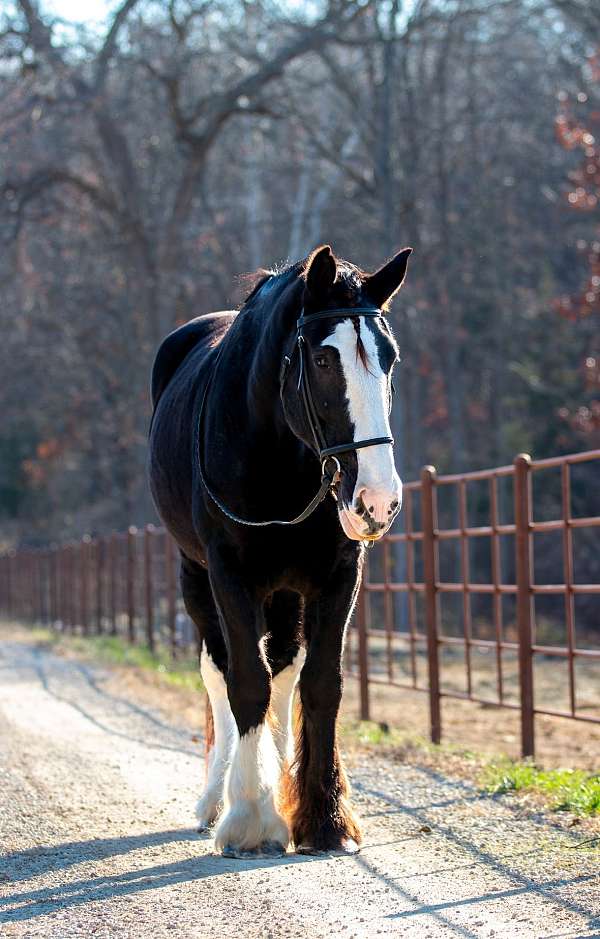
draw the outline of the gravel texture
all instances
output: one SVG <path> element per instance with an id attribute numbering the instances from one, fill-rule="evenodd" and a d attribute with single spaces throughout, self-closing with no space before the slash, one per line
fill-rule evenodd
<path id="1" fill-rule="evenodd" d="M 115 692 L 114 672 L 57 656 L 33 642 L 7 639 L 0 647 L 0 937 L 90 937 L 128 939 L 132 937 L 245 937 L 368 937 L 396 935 L 422 937 L 600 937 L 600 852 L 578 835 L 563 832 L 543 818 L 526 815 L 508 800 L 484 798 L 475 788 L 424 769 L 396 763 L 368 754 L 352 757 L 352 778 L 356 803 L 364 820 L 365 845 L 357 857 L 309 858 L 290 854 L 281 860 L 229 861 L 213 855 L 211 839 L 194 832 L 192 811 L 203 776 L 198 727 L 178 726 L 160 710 L 160 690 L 151 709 L 126 687 Z"/>

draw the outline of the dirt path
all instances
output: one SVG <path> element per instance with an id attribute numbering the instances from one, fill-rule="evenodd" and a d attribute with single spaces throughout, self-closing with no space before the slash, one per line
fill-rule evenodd
<path id="1" fill-rule="evenodd" d="M 433 937 L 588 937 L 600 935 L 600 853 L 539 819 L 520 818 L 511 803 L 481 797 L 475 789 L 425 770 L 367 757 L 355 761 L 352 774 L 355 798 L 366 826 L 366 845 L 356 858 L 313 859 L 292 855 L 278 861 L 235 861 L 213 856 L 211 840 L 194 833 L 192 811 L 202 775 L 199 747 L 192 740 L 193 728 L 175 725 L 156 707 L 151 710 L 127 690 L 118 691 L 108 670 L 57 657 L 42 647 L 10 636 L 0 647 L 0 937 L 90 937 L 130 939 L 141 937 L 241 937 L 366 937 L 394 935 Z"/>

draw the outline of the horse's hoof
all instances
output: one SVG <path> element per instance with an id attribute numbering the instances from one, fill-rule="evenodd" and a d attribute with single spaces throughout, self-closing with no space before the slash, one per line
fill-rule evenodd
<path id="1" fill-rule="evenodd" d="M 345 839 L 342 843 L 328 849 L 321 849 L 309 844 L 301 844 L 296 847 L 296 853 L 304 855 L 319 856 L 340 856 L 353 855 L 358 853 L 360 849 L 358 844 L 352 839 Z"/>
<path id="2" fill-rule="evenodd" d="M 254 858 L 258 856 L 258 848 L 250 849 L 243 849 L 227 843 L 222 849 L 221 853 L 223 857 L 230 858 L 243 859 Z"/>
<path id="3" fill-rule="evenodd" d="M 280 842 L 272 840 L 266 840 L 260 846 L 260 855 L 266 857 L 281 857 L 286 855 L 286 847 Z"/>
<path id="4" fill-rule="evenodd" d="M 355 855 L 359 853 L 360 847 L 358 843 L 349 837 L 343 841 L 341 845 L 333 849 L 330 853 L 337 856 L 351 855 Z"/>
<path id="5" fill-rule="evenodd" d="M 206 833 L 210 832 L 211 828 L 211 824 L 206 822 L 200 821 L 197 826 L 196 830 L 198 834 Z"/>
<path id="6" fill-rule="evenodd" d="M 275 841 L 265 841 L 255 848 L 240 848 L 230 844 L 226 844 L 223 848 L 221 853 L 223 857 L 242 859 L 271 858 L 281 857 L 286 854 L 286 849 L 282 843 Z"/>

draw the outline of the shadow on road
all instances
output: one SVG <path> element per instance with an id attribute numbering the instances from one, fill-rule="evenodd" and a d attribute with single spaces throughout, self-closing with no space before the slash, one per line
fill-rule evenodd
<path id="1" fill-rule="evenodd" d="M 404 920 L 419 916 L 432 916 L 464 938 L 478 935 L 447 920 L 441 913 L 464 906 L 496 901 L 520 895 L 533 894 L 562 908 L 585 917 L 590 928 L 600 926 L 600 910 L 593 911 L 559 894 L 558 889 L 596 881 L 600 884 L 600 873 L 582 874 L 572 878 L 554 879 L 547 881 L 534 880 L 510 862 L 511 854 L 504 859 L 484 850 L 449 826 L 440 825 L 438 821 L 433 822 L 426 810 L 433 808 L 436 803 L 429 803 L 425 806 L 415 807 L 404 804 L 386 793 L 370 787 L 355 783 L 356 790 L 379 800 L 390 807 L 392 811 L 405 815 L 422 825 L 434 825 L 435 833 L 459 848 L 474 860 L 469 866 L 484 866 L 518 885 L 513 888 L 435 904 L 422 904 L 413 899 L 410 892 L 397 883 L 397 878 L 391 878 L 381 871 L 362 854 L 358 856 L 357 862 L 406 900 L 412 901 L 414 908 L 391 915 L 387 918 Z M 435 876 L 438 872 L 433 869 L 428 872 L 412 875 L 415 879 Z M 419 768 L 425 777 L 436 779 L 438 774 L 425 768 Z M 525 852 L 517 856 L 543 854 L 545 847 Z M 469 793 L 470 788 L 457 781 L 456 787 Z M 458 867 L 452 870 L 455 875 Z"/>
<path id="2" fill-rule="evenodd" d="M 39 655 L 34 662 L 33 669 L 44 690 L 56 700 L 68 705 L 97 728 L 110 735 L 120 737 L 148 748 L 181 753 L 194 757 L 198 756 L 199 749 L 165 742 L 156 742 L 117 729 L 100 720 L 87 709 L 80 700 L 75 701 L 70 697 L 57 691 L 51 686 L 50 676 Z M 113 696 L 99 688 L 85 668 L 77 663 L 75 667 L 91 690 L 115 703 L 124 705 L 128 710 L 159 728 L 168 732 L 170 736 L 179 736 L 188 737 L 187 733 L 177 731 L 171 726 L 160 721 L 149 712 L 126 699 Z"/>
<path id="3" fill-rule="evenodd" d="M 241 860 L 227 859 L 212 854 L 199 856 L 118 873 L 69 881 L 30 891 L 15 892 L 0 899 L 0 924 L 31 919 L 51 912 L 191 881 L 233 873 L 292 864 L 318 863 L 323 858 L 289 854 L 282 858 Z M 206 838 L 192 830 L 170 830 L 159 832 L 118 838 L 96 839 L 79 842 L 71 842 L 4 855 L 2 868 L 13 883 L 80 865 L 91 864 L 139 850 L 179 842 L 198 842 Z"/>

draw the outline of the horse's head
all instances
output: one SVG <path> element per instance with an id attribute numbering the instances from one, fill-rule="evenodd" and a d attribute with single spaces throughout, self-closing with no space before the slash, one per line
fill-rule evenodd
<path id="1" fill-rule="evenodd" d="M 358 309 L 384 308 L 403 282 L 411 249 L 404 249 L 374 274 L 366 274 L 347 262 L 336 259 L 329 246 L 322 246 L 309 257 L 304 272 L 303 313 L 306 321 L 302 328 L 304 338 L 302 352 L 304 378 L 313 404 L 318 427 L 327 448 L 391 436 L 389 419 L 392 397 L 392 370 L 398 359 L 398 350 L 389 325 L 383 317 L 359 315 Z M 341 466 L 341 483 L 339 491 L 339 518 L 346 535 L 353 540 L 374 540 L 385 534 L 401 507 L 402 485 L 395 468 L 391 443 L 377 443 L 335 454 Z M 300 363 L 295 355 L 296 362 L 282 392 L 285 414 L 291 429 L 314 450 L 315 442 L 306 405 L 298 391 Z M 344 310 L 337 316 L 311 319 L 310 315 L 338 309 Z M 352 315 L 351 308 L 357 308 L 357 314 Z"/>

